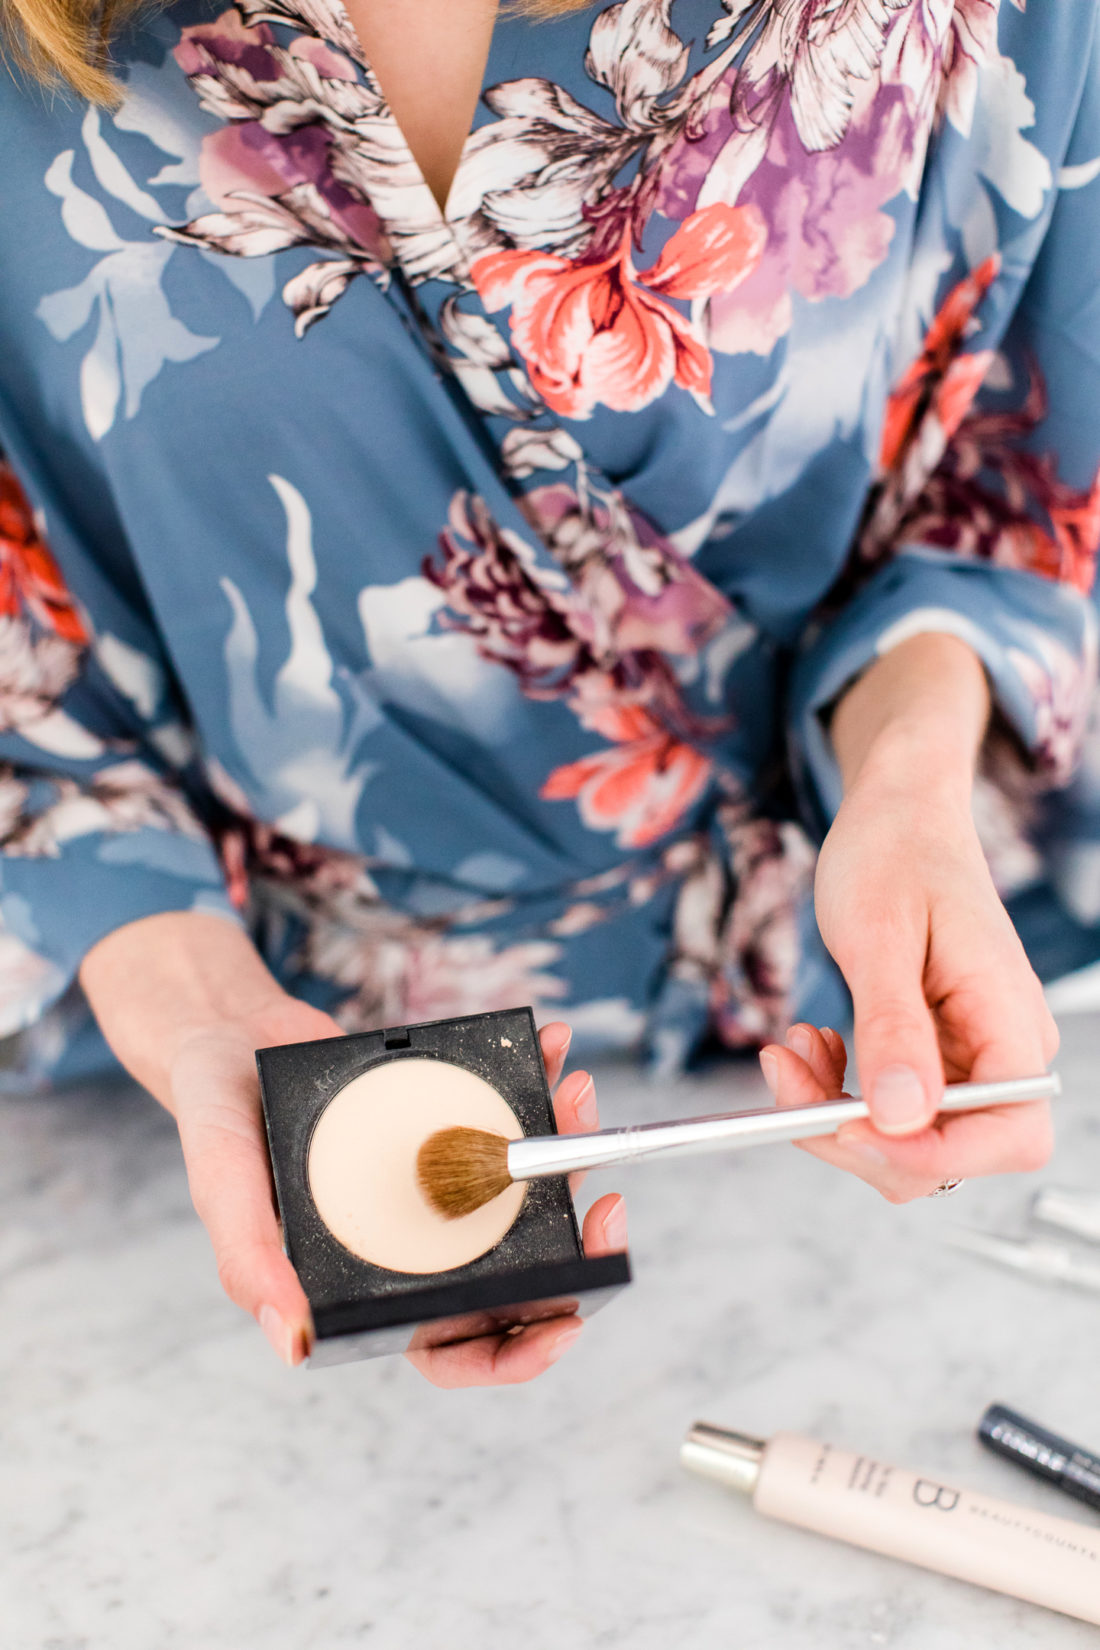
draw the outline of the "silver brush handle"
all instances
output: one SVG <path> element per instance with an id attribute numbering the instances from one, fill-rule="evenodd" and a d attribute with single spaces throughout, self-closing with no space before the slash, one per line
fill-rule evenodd
<path id="1" fill-rule="evenodd" d="M 766 1108 L 670 1122 L 652 1123 L 586 1134 L 523 1138 L 508 1144 L 507 1171 L 515 1182 L 633 1161 L 654 1155 L 671 1156 L 739 1149 L 748 1146 L 810 1138 L 834 1133 L 841 1125 L 870 1116 L 865 1100 L 853 1097 L 797 1108 Z M 1033 1077 L 986 1083 L 964 1083 L 947 1086 L 940 1102 L 939 1111 L 965 1111 L 1056 1096 L 1062 1091 L 1059 1077 L 1053 1073 Z"/>

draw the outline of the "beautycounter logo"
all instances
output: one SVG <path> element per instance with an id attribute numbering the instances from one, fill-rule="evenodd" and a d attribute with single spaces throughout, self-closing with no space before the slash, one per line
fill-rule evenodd
<path id="1" fill-rule="evenodd" d="M 935 1508 L 947 1512 L 954 1511 L 958 1506 L 961 1496 L 961 1492 L 925 1479 L 921 1478 L 915 1481 L 913 1487 L 913 1497 L 917 1505 L 926 1508 Z"/>
<path id="2" fill-rule="evenodd" d="M 1026 1514 L 1010 1507 L 987 1503 L 977 1499 L 964 1499 L 964 1492 L 920 1477 L 913 1482 L 912 1497 L 919 1508 L 951 1513 L 960 1507 L 971 1517 L 1005 1530 L 1012 1530 L 1041 1542 L 1048 1547 L 1083 1557 L 1094 1563 L 1100 1563 L 1100 1546 L 1088 1544 L 1056 1530 L 1032 1523 Z"/>

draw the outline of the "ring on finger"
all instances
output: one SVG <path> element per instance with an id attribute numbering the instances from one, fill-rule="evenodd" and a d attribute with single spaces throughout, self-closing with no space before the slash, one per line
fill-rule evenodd
<path id="1" fill-rule="evenodd" d="M 942 1182 L 926 1195 L 930 1197 L 945 1197 L 953 1194 L 965 1183 L 963 1177 L 949 1179 Z"/>

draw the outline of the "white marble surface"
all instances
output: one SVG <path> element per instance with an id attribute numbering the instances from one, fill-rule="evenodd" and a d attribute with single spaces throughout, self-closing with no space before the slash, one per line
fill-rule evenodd
<path id="1" fill-rule="evenodd" d="M 972 1428 L 986 1403 L 998 1398 L 1100 1446 L 1100 1300 L 1031 1284 L 948 1250 L 937 1235 L 953 1219 L 1019 1230 L 1034 1177 L 971 1185 L 956 1197 L 898 1209 L 790 1147 L 636 1170 L 629 1181 L 636 1284 L 593 1321 L 568 1359 L 531 1387 L 460 1393 L 435 1392 L 399 1359 L 312 1372 L 282 1370 L 256 1331 L 220 1297 L 203 1235 L 192 1216 L 171 1126 L 143 1096 L 125 1092 L 3 1102 L 2 1217 L 0 1221 L 0 1641 L 7 1650 L 483 1650 L 732 1650 L 1085 1650 L 1096 1629 L 760 1519 L 740 1500 L 681 1472 L 676 1453 L 684 1428 L 697 1416 L 751 1430 L 802 1429 L 1086 1522 L 1096 1516 L 978 1450 Z M 1100 1117 L 1094 1081 L 1100 1017 L 1066 1021 L 1058 1159 L 1042 1178 L 1100 1187 Z M 608 1121 L 764 1101 L 754 1078 L 722 1074 L 656 1093 L 619 1068 L 600 1087 Z"/>

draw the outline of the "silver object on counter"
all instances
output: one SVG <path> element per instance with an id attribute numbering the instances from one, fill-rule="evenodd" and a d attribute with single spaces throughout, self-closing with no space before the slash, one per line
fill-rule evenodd
<path id="1" fill-rule="evenodd" d="M 692 1471 L 749 1495 L 756 1489 L 765 1450 L 765 1440 L 703 1422 L 696 1422 L 689 1430 L 680 1450 L 680 1462 Z"/>
<path id="2" fill-rule="evenodd" d="M 1031 1219 L 1095 1243 L 1100 1243 L 1100 1195 L 1095 1192 L 1055 1187 L 1042 1187 L 1036 1194 L 1031 1206 Z"/>
<path id="3" fill-rule="evenodd" d="M 1042 1239 L 1018 1240 L 988 1234 L 968 1228 L 955 1227 L 944 1230 L 944 1239 L 953 1246 L 1040 1281 L 1059 1283 L 1100 1294 L 1100 1263 L 1081 1256 L 1069 1246 Z"/>

